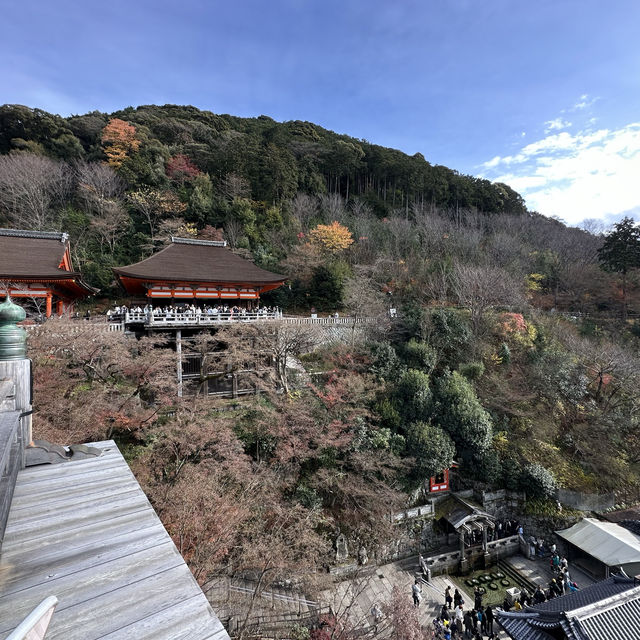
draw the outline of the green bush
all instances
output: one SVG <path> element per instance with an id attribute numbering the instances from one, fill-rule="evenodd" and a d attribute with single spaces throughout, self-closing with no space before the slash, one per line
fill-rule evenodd
<path id="1" fill-rule="evenodd" d="M 556 481 L 552 473 L 540 464 L 529 464 L 523 469 L 520 480 L 520 486 L 521 490 L 525 491 L 530 498 L 547 499 L 554 497 L 557 488 Z"/>
<path id="2" fill-rule="evenodd" d="M 498 353 L 498 357 L 499 356 L 503 365 L 509 365 L 511 361 L 511 352 L 509 347 L 504 341 L 500 346 Z"/>
<path id="3" fill-rule="evenodd" d="M 460 365 L 459 372 L 466 378 L 471 381 L 477 380 L 484 374 L 485 370 L 484 364 L 481 362 L 472 362 Z"/>
<path id="4" fill-rule="evenodd" d="M 428 373 L 432 372 L 437 363 L 438 355 L 435 349 L 426 343 L 412 339 L 404 346 L 404 358 L 406 363 L 409 368 L 420 370 Z"/>
<path id="5" fill-rule="evenodd" d="M 394 405 L 403 420 L 407 423 L 415 422 L 428 419 L 432 396 L 429 384 L 430 380 L 429 376 L 425 373 L 421 371 L 413 369 L 409 369 L 401 377 L 395 391 L 394 398 Z"/>
<path id="6" fill-rule="evenodd" d="M 447 309 L 439 309 L 432 312 L 429 318 L 425 339 L 436 350 L 440 357 L 440 366 L 446 366 L 453 369 L 457 367 L 459 363 L 466 360 L 471 351 L 472 332 L 466 319 L 461 312 Z"/>
<path id="7" fill-rule="evenodd" d="M 407 431 L 406 445 L 408 454 L 415 458 L 414 475 L 420 482 L 449 467 L 455 455 L 455 447 L 450 437 L 442 430 L 425 422 L 417 422 L 410 425 Z"/>
<path id="8" fill-rule="evenodd" d="M 295 624 L 291 629 L 289 633 L 291 640 L 308 640 L 311 636 L 309 628 L 299 624 Z"/>
<path id="9" fill-rule="evenodd" d="M 451 436 L 456 445 L 457 451 L 469 462 L 480 459 L 490 446 L 492 437 L 492 422 L 489 415 L 480 402 L 470 382 L 458 372 L 453 372 L 442 376 L 438 381 L 433 412 L 433 421 Z"/>
<path id="10" fill-rule="evenodd" d="M 386 342 L 377 342 L 375 341 L 369 344 L 369 350 L 372 360 L 369 371 L 380 379 L 386 381 L 397 380 L 402 366 L 396 351 L 390 343 Z"/>

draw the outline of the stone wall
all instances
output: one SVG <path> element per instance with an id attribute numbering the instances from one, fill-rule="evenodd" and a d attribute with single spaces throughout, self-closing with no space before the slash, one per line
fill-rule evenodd
<path id="1" fill-rule="evenodd" d="M 474 492 L 474 499 L 480 503 L 485 511 L 491 515 L 499 519 L 511 519 L 516 518 L 516 514 L 520 513 L 524 510 L 525 500 L 525 494 L 521 492 L 503 490 L 493 491 L 478 491 Z"/>
<path id="2" fill-rule="evenodd" d="M 525 539 L 528 541 L 531 536 L 544 539 L 547 544 L 550 542 L 557 542 L 554 531 L 569 528 L 578 522 L 582 518 L 578 516 L 557 516 L 553 517 L 545 516 L 536 516 L 524 515 L 519 517 L 519 523 L 523 525 Z"/>
<path id="3" fill-rule="evenodd" d="M 430 556 L 424 556 L 425 565 L 430 569 L 432 576 L 459 572 L 461 558 L 459 550 Z M 512 536 L 487 543 L 487 549 L 489 556 L 489 566 L 497 564 L 498 560 L 515 555 L 520 552 L 520 544 L 518 536 Z M 485 568 L 485 555 L 482 547 L 477 547 L 465 550 L 465 559 L 468 561 L 470 570 L 474 568 Z"/>
<path id="4" fill-rule="evenodd" d="M 590 494 L 562 489 L 558 489 L 557 494 L 557 498 L 561 503 L 581 511 L 594 511 L 601 512 L 611 508 L 615 505 L 615 496 L 613 493 L 605 494 Z"/>

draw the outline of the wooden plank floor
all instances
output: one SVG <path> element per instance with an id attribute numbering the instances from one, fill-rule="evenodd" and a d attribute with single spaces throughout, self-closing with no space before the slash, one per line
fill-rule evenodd
<path id="1" fill-rule="evenodd" d="M 101 457 L 54 465 L 32 467 L 19 472 L 0 559 L 0 640 L 4 639 L 46 596 L 55 595 L 59 600 L 46 640 L 122 640 L 132 638 L 139 640 L 226 640 L 228 636 L 113 441 L 90 444 L 103 450 Z"/>

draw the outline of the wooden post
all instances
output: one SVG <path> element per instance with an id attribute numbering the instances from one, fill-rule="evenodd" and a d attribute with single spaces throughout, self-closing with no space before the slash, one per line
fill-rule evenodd
<path id="1" fill-rule="evenodd" d="M 176 342 L 177 364 L 178 395 L 178 397 L 182 397 L 183 395 L 182 363 L 182 355 L 181 334 L 181 330 L 178 329 L 176 332 Z"/>
<path id="2" fill-rule="evenodd" d="M 46 317 L 49 318 L 52 314 L 52 294 L 48 293 L 46 297 Z"/>

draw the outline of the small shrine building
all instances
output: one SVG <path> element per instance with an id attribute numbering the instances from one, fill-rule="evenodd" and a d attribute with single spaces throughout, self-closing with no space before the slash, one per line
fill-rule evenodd
<path id="1" fill-rule="evenodd" d="M 172 237 L 169 245 L 150 257 L 137 263 L 113 269 L 118 280 L 130 296 L 145 296 L 150 299 L 161 299 L 174 301 L 216 300 L 222 303 L 241 304 L 251 310 L 262 293 L 275 289 L 285 283 L 285 276 L 267 271 L 230 251 L 225 241 L 214 241 Z"/>
<path id="2" fill-rule="evenodd" d="M 59 315 L 72 311 L 75 301 L 96 293 L 98 291 L 82 281 L 80 273 L 73 270 L 71 259 L 68 234 L 60 232 L 52 232 L 6 229 L 0 229 L 0 282 L 12 298 L 45 299 L 45 317 L 50 317 L 54 310 Z"/>

